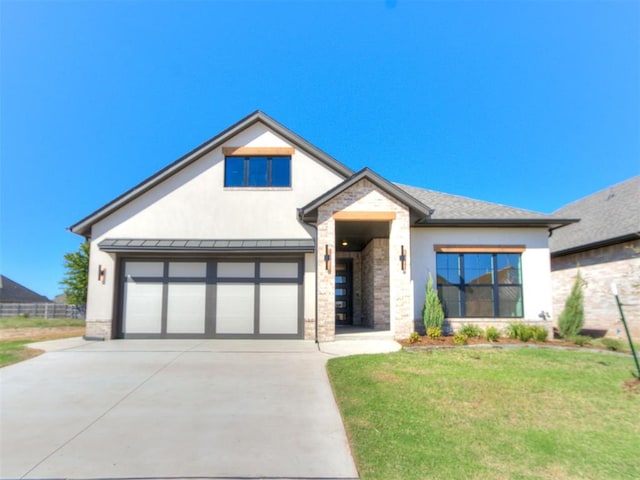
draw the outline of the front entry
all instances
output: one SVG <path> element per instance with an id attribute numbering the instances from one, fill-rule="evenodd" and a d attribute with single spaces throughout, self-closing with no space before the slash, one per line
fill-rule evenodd
<path id="1" fill-rule="evenodd" d="M 336 259 L 335 271 L 335 321 L 336 325 L 353 325 L 352 293 L 352 259 Z"/>

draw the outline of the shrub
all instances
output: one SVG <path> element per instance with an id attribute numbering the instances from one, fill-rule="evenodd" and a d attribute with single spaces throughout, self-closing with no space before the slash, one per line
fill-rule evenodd
<path id="1" fill-rule="evenodd" d="M 607 349 L 615 351 L 623 350 L 624 348 L 624 343 L 621 341 L 617 339 L 609 338 L 602 338 L 601 341 L 602 345 L 606 347 Z"/>
<path id="2" fill-rule="evenodd" d="M 442 329 L 439 327 L 432 327 L 428 328 L 426 333 L 428 337 L 432 338 L 433 339 L 438 338 L 442 336 Z"/>
<path id="3" fill-rule="evenodd" d="M 416 332 L 412 332 L 409 337 L 408 339 L 409 343 L 414 343 L 420 340 L 420 335 Z"/>
<path id="4" fill-rule="evenodd" d="M 429 274 L 429 278 L 427 283 L 425 300 L 423 310 L 423 321 L 426 329 L 436 327 L 441 328 L 445 317 L 443 308 L 439 298 L 437 292 L 433 287 L 433 282 L 431 274 Z"/>
<path id="5" fill-rule="evenodd" d="M 21 313 L 19 315 L 20 318 L 28 318 L 30 317 L 29 313 L 25 312 Z"/>
<path id="6" fill-rule="evenodd" d="M 583 335 L 575 335 L 569 338 L 570 341 L 581 347 L 585 345 L 586 344 L 590 344 L 592 339 L 590 337 Z"/>
<path id="7" fill-rule="evenodd" d="M 548 336 L 548 330 L 545 328 L 541 326 L 532 326 L 528 328 L 530 328 L 532 332 L 532 335 L 535 341 L 541 342 L 545 342 L 547 340 Z"/>
<path id="8" fill-rule="evenodd" d="M 548 334 L 548 330 L 541 326 L 530 326 L 520 322 L 515 322 L 507 325 L 506 332 L 509 339 L 517 339 L 523 342 L 527 342 L 532 339 L 542 342 L 546 341 Z"/>
<path id="9" fill-rule="evenodd" d="M 583 288 L 584 282 L 579 271 L 570 293 L 566 300 L 564 308 L 558 319 L 558 329 L 561 335 L 566 338 L 570 338 L 578 334 L 584 324 Z"/>
<path id="10" fill-rule="evenodd" d="M 519 322 L 513 322 L 515 323 L 510 323 L 506 328 L 506 333 L 508 338 L 511 339 L 519 339 L 521 330 L 526 326 L 523 323 Z"/>
<path id="11" fill-rule="evenodd" d="M 500 333 L 498 329 L 492 326 L 489 326 L 485 331 L 485 338 L 490 342 L 494 342 L 498 340 L 500 336 Z"/>
<path id="12" fill-rule="evenodd" d="M 464 333 L 458 332 L 459 333 L 454 334 L 453 339 L 454 344 L 459 345 L 466 345 L 467 343 L 468 337 Z"/>
<path id="13" fill-rule="evenodd" d="M 461 333 L 465 335 L 469 338 L 482 337 L 483 333 L 484 333 L 482 329 L 476 325 L 470 324 L 465 324 L 459 329 L 459 333 Z"/>

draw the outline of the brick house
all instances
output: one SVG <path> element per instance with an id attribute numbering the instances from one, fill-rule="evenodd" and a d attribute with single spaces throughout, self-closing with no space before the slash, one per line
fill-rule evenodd
<path id="1" fill-rule="evenodd" d="M 320 341 L 334 341 L 336 333 L 352 326 L 388 331 L 396 338 L 408 336 L 420 322 L 427 275 L 436 277 L 451 328 L 462 323 L 502 325 L 511 321 L 546 322 L 540 312 L 551 311 L 551 294 L 548 231 L 571 222 L 562 218 L 393 183 L 366 168 L 355 172 L 258 110 L 236 123 L 69 228 L 91 242 L 86 335 L 108 338 L 301 338 Z"/>
<path id="2" fill-rule="evenodd" d="M 636 337 L 640 336 L 640 176 L 636 176 L 560 208 L 553 215 L 580 218 L 580 222 L 572 224 L 553 232 L 550 241 L 553 291 L 553 308 L 557 315 L 561 312 L 578 270 L 586 283 L 584 289 L 585 328 L 607 331 L 613 336 L 624 336 L 619 317 L 619 312 L 611 290 L 611 283 L 616 282 L 621 300 L 624 304 L 625 315 Z"/>

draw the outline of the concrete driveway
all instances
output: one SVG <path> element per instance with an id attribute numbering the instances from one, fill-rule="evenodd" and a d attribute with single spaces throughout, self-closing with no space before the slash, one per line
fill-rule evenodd
<path id="1" fill-rule="evenodd" d="M 180 340 L 134 340 L 103 342 L 77 341 L 59 344 L 64 348 L 22 363 L 0 369 L 0 475 L 4 478 L 212 478 L 358 478 L 345 432 L 325 371 L 328 354 L 320 352 L 314 343 L 306 341 Z M 339 355 L 349 350 L 343 344 L 336 347 Z"/>

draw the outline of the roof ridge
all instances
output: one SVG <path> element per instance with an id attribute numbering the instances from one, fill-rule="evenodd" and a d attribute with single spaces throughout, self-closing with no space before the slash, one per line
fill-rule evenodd
<path id="1" fill-rule="evenodd" d="M 618 187 L 618 188 L 624 184 L 632 183 L 635 181 L 640 181 L 640 175 L 637 175 L 609 186 L 603 188 L 572 201 L 554 210 L 554 214 L 558 212 L 581 202 L 589 198 L 594 197 L 601 193 Z"/>

